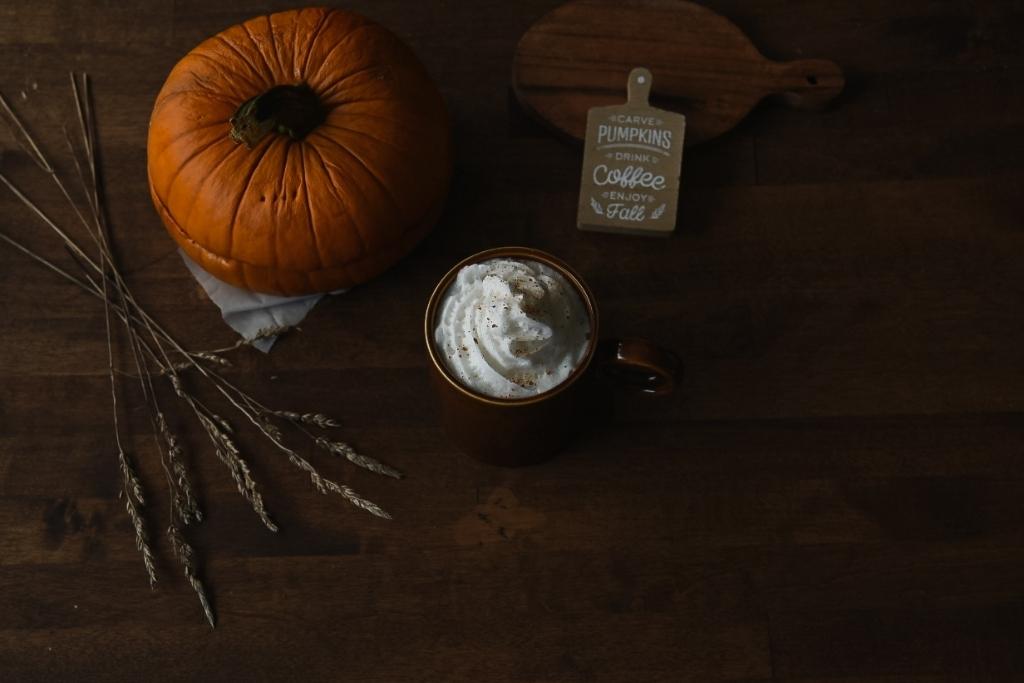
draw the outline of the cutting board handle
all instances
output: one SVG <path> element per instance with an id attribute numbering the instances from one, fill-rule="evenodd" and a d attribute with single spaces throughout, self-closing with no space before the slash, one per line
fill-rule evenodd
<path id="1" fill-rule="evenodd" d="M 649 107 L 649 95 L 652 85 L 653 76 L 648 69 L 642 67 L 638 67 L 631 70 L 628 80 L 627 91 L 627 102 L 629 106 L 638 107 Z"/>
<path id="2" fill-rule="evenodd" d="M 774 92 L 790 107 L 801 110 L 821 110 L 831 103 L 844 89 L 845 79 L 839 66 L 832 61 L 820 59 L 806 59 L 787 62 L 769 62 L 777 84 Z"/>

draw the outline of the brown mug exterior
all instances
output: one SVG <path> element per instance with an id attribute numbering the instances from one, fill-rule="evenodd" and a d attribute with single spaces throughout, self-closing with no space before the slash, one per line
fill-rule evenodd
<path id="1" fill-rule="evenodd" d="M 485 463 L 509 467 L 530 465 L 546 461 L 565 447 L 576 433 L 582 421 L 580 413 L 584 397 L 579 395 L 583 390 L 584 382 L 542 402 L 536 402 L 512 408 L 480 403 L 475 398 L 449 390 L 448 380 L 433 367 L 432 378 L 436 386 L 443 428 L 451 441 L 464 453 Z"/>
<path id="2" fill-rule="evenodd" d="M 477 253 L 456 264 L 440 281 L 429 299 L 424 320 L 425 341 L 431 362 L 430 369 L 445 432 L 461 451 L 483 462 L 505 466 L 518 466 L 538 463 L 549 458 L 564 447 L 576 432 L 581 422 L 582 393 L 587 390 L 583 380 L 595 352 L 599 326 L 599 318 L 593 294 L 580 276 L 562 261 L 542 251 L 525 247 L 501 247 Z M 484 396 L 464 387 L 448 373 L 434 346 L 435 321 L 440 301 L 457 274 L 464 266 L 495 258 L 505 258 L 539 261 L 557 270 L 577 288 L 590 318 L 589 346 L 583 360 L 564 382 L 544 393 L 524 399 L 501 399 Z"/>
<path id="3" fill-rule="evenodd" d="M 549 253 L 526 247 L 502 247 L 477 253 L 456 264 L 437 284 L 428 302 L 424 320 L 424 338 L 431 362 L 430 373 L 438 400 L 443 429 L 461 451 L 483 462 L 504 466 L 521 466 L 545 461 L 562 449 L 587 421 L 586 417 L 593 411 L 596 390 L 590 369 L 598 352 L 602 357 L 601 364 L 614 371 L 621 383 L 630 384 L 646 393 L 663 395 L 671 392 L 679 365 L 674 355 L 642 340 L 628 339 L 599 343 L 599 316 L 595 297 L 583 279 L 569 266 Z M 578 291 L 590 318 L 589 344 L 584 358 L 566 380 L 549 391 L 528 398 L 502 399 L 485 396 L 463 386 L 448 372 L 434 345 L 435 320 L 440 302 L 452 281 L 464 266 L 496 258 L 539 261 L 561 273 Z"/>

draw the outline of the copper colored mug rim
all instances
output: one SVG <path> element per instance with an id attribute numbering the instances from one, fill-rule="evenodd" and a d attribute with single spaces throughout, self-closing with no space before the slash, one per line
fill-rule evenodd
<path id="1" fill-rule="evenodd" d="M 438 282 L 428 300 L 424 318 L 424 339 L 431 362 L 443 378 L 456 390 L 474 400 L 484 403 L 507 407 L 526 406 L 550 399 L 569 389 L 586 371 L 596 351 L 598 340 L 598 311 L 594 295 L 582 277 L 566 263 L 549 253 L 529 247 L 508 246 L 487 249 L 466 257 L 450 269 Z M 539 261 L 555 269 L 575 286 L 583 301 L 590 319 L 590 332 L 588 348 L 583 359 L 565 380 L 553 388 L 534 396 L 511 399 L 491 397 L 477 392 L 465 386 L 452 376 L 446 365 L 438 356 L 433 342 L 434 324 L 440 299 L 463 266 L 502 257 Z"/>

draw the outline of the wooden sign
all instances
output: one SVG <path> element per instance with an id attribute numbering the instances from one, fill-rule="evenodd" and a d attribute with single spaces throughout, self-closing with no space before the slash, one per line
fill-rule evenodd
<path id="1" fill-rule="evenodd" d="M 577 226 L 582 230 L 659 235 L 670 235 L 675 227 L 686 119 L 683 115 L 649 107 L 648 100 L 653 75 L 645 68 L 635 68 L 630 73 L 627 86 L 628 99 L 625 105 L 592 108 L 588 112 Z"/>

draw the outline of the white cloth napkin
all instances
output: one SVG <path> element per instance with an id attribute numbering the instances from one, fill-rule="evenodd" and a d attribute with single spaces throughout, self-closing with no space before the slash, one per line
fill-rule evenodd
<path id="1" fill-rule="evenodd" d="M 319 294 L 291 297 L 286 297 L 257 293 L 235 287 L 216 278 L 207 272 L 183 252 L 178 250 L 185 264 L 211 300 L 220 310 L 226 323 L 246 340 L 253 340 L 260 331 L 279 326 L 295 326 L 304 319 L 324 294 Z M 268 337 L 251 342 L 251 346 L 265 353 L 269 352 L 277 337 Z M 330 294 L 342 293 L 347 290 L 336 290 Z"/>

